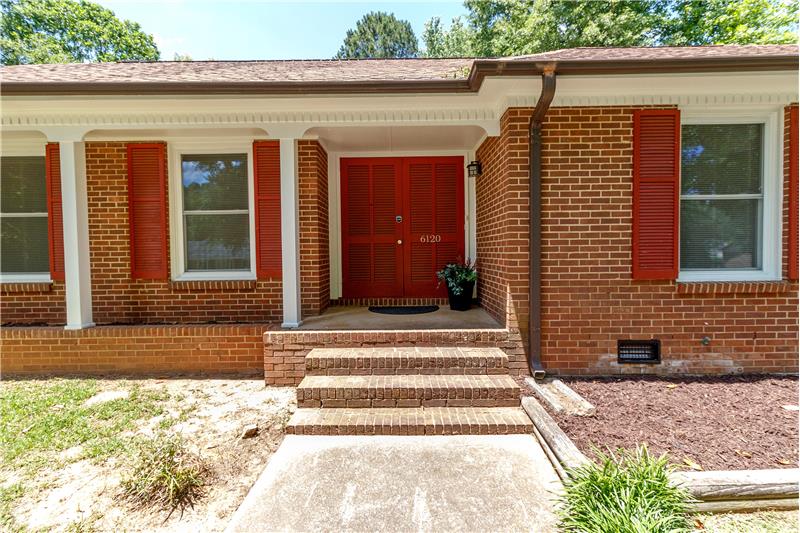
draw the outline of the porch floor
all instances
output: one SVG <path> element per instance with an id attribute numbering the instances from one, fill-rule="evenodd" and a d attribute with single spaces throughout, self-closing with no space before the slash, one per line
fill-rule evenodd
<path id="1" fill-rule="evenodd" d="M 443 306 L 437 311 L 430 313 L 411 315 L 389 315 L 370 312 L 367 307 L 357 306 L 333 306 L 326 310 L 323 314 L 305 319 L 299 330 L 427 330 L 450 329 L 502 329 L 501 325 L 483 309 L 479 307 L 475 307 L 467 311 L 451 311 L 448 306 Z"/>

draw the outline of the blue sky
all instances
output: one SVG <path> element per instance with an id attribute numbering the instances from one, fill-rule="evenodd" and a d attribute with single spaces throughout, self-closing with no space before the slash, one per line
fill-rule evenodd
<path id="1" fill-rule="evenodd" d="M 330 58 L 338 51 L 346 32 L 369 10 L 393 12 L 398 18 L 410 21 L 417 36 L 421 36 L 424 22 L 433 16 L 439 16 L 446 25 L 451 19 L 466 12 L 460 0 L 446 0 L 422 2 L 405 1 L 383 2 L 304 1 L 284 2 L 260 0 L 93 0 L 114 11 L 118 17 L 138 22 L 146 32 L 154 35 L 163 60 L 171 60 L 176 52 L 190 55 L 194 60 L 210 59 L 273 59 Z"/>

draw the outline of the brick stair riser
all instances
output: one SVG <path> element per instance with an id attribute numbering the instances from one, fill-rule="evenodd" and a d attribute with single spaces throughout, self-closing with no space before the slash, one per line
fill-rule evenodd
<path id="1" fill-rule="evenodd" d="M 452 356 L 410 356 L 399 354 L 388 356 L 366 356 L 359 353 L 346 353 L 342 356 L 315 356 L 313 352 L 306 357 L 306 375 L 374 375 L 457 374 L 508 374 L 508 359 L 506 355 L 488 356 L 472 356 L 468 355 Z"/>
<path id="2" fill-rule="evenodd" d="M 470 435 L 508 434 L 531 433 L 532 423 L 526 414 L 519 408 L 453 408 L 369 409 L 308 409 L 298 410 L 288 422 L 287 433 L 302 435 Z"/>
<path id="3" fill-rule="evenodd" d="M 519 406 L 519 389 L 510 387 L 504 388 L 405 388 L 395 387 L 393 388 L 298 388 L 297 393 L 298 406 L 303 407 L 436 407 L 451 406 L 455 407 L 472 406 Z"/>
<path id="4" fill-rule="evenodd" d="M 351 424 L 343 423 L 335 426 L 327 425 L 287 427 L 287 434 L 304 435 L 496 435 L 527 434 L 532 431 L 532 426 L 522 425 L 485 426 L 481 425 L 452 423 L 439 426 L 429 426 L 412 423 L 388 426 L 369 424 Z"/>
<path id="5" fill-rule="evenodd" d="M 434 407 L 520 407 L 520 398 L 435 399 L 346 399 L 316 399 L 301 400 L 297 403 L 299 408 L 385 408 Z"/>
<path id="6" fill-rule="evenodd" d="M 306 375 L 323 375 L 336 376 L 359 375 L 497 375 L 508 374 L 508 369 L 504 367 L 483 367 L 479 366 L 469 367 L 430 367 L 426 368 L 398 367 L 389 368 L 379 367 L 365 367 L 357 368 L 345 367 L 307 368 Z"/>

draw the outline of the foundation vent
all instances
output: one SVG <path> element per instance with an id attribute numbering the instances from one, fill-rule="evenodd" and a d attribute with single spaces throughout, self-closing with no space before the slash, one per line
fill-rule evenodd
<path id="1" fill-rule="evenodd" d="M 648 363 L 652 364 L 661 362 L 660 351 L 660 340 L 656 339 L 642 340 L 623 340 L 621 339 L 617 341 L 618 353 L 618 363 L 622 364 L 637 363 Z"/>

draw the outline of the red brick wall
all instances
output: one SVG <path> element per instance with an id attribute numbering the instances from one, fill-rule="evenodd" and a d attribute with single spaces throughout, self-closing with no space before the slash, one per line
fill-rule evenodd
<path id="1" fill-rule="evenodd" d="M 239 282 L 174 282 L 170 280 L 132 280 L 130 276 L 130 256 L 127 193 L 127 144 L 123 142 L 87 142 L 86 157 L 93 311 L 96 324 L 124 323 L 268 322 L 280 320 L 282 305 L 281 280 L 277 279 Z M 32 323 L 64 324 L 65 310 L 63 283 L 55 282 L 51 290 L 8 294 L 9 287 L 2 288 L 2 322 L 7 323 L 25 324 Z"/>
<path id="2" fill-rule="evenodd" d="M 0 332 L 2 351 L 0 355 L 0 376 L 32 374 L 88 374 L 111 373 L 148 374 L 160 372 L 246 373 L 259 376 L 263 370 L 263 339 L 264 325 L 183 325 L 179 326 L 105 326 L 75 331 L 67 331 L 58 327 L 37 327 L 3 328 Z"/>
<path id="3" fill-rule="evenodd" d="M 187 323 L 210 322 L 263 322 L 280 319 L 282 300 L 280 279 L 273 279 L 243 282 L 173 282 L 169 280 L 130 280 L 129 236 L 127 202 L 127 179 L 126 142 L 93 142 L 86 145 L 90 243 L 94 317 L 95 323 L 153 323 L 170 322 Z"/>
<path id="4" fill-rule="evenodd" d="M 328 215 L 328 156 L 321 144 L 314 140 L 299 140 L 298 145 L 299 217 L 301 307 L 302 317 L 317 315 L 326 309 L 330 303 L 330 282 Z"/>
<path id="5" fill-rule="evenodd" d="M 673 281 L 635 281 L 631 280 L 632 108 L 609 107 L 605 108 L 552 108 L 544 125 L 542 293 L 543 364 L 550 371 L 574 374 L 601 374 L 635 372 L 796 372 L 798 367 L 798 283 L 680 285 Z M 498 312 L 496 302 L 508 297 L 509 315 L 519 311 L 528 284 L 525 278 L 515 280 L 495 246 L 491 233 L 480 225 L 489 222 L 505 228 L 500 235 L 514 235 L 515 215 L 491 199 L 512 193 L 527 194 L 527 183 L 508 178 L 504 170 L 491 170 L 478 180 L 478 256 L 483 266 L 481 298 L 494 315 Z M 620 338 L 653 338 L 662 339 L 662 366 L 616 365 L 616 340 Z M 497 143 L 517 146 L 529 120 L 530 110 L 510 109 L 503 118 L 502 137 L 485 141 L 477 155 L 488 169 L 498 165 Z M 527 249 L 514 243 L 510 252 L 513 258 L 526 256 Z M 523 159 L 513 155 L 507 165 L 516 173 Z M 706 335 L 712 340 L 707 347 L 700 343 Z M 784 220 L 789 205 L 784 196 Z M 488 273 L 485 255 L 491 259 Z M 495 279 L 503 280 L 498 288 Z"/>
<path id="6" fill-rule="evenodd" d="M 482 306 L 502 324 L 513 330 L 519 330 L 526 334 L 528 315 L 528 209 L 528 137 L 527 116 L 523 110 L 509 109 L 501 119 L 501 136 L 487 139 L 479 148 L 476 155 L 483 165 L 483 173 L 476 178 L 477 252 L 479 274 L 478 295 Z"/>
<path id="7" fill-rule="evenodd" d="M 22 283 L 0 284 L 0 324 L 62 324 L 66 322 L 65 286 L 63 281 L 54 281 L 50 283 Z"/>

